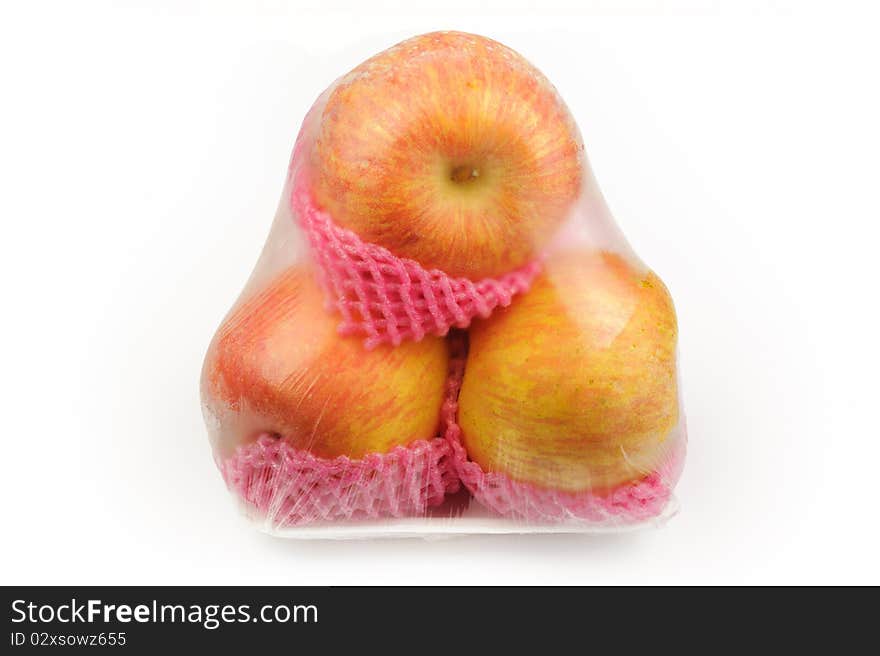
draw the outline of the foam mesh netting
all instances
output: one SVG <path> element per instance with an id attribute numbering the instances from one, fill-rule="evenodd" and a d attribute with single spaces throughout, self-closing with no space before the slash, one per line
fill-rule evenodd
<path id="1" fill-rule="evenodd" d="M 462 483 L 479 503 L 501 516 L 536 523 L 585 522 L 598 525 L 615 525 L 639 522 L 659 516 L 672 497 L 672 489 L 678 477 L 677 468 L 682 456 L 678 455 L 668 468 L 657 470 L 638 481 L 619 486 L 606 495 L 597 495 L 589 492 L 577 493 L 550 490 L 511 480 L 503 474 L 483 471 L 476 463 L 469 461 L 460 443 L 452 442 L 457 471 Z"/>
<path id="2" fill-rule="evenodd" d="M 319 270 L 319 276 L 332 306 L 341 315 L 340 334 L 362 336 L 368 349 L 384 343 L 398 345 L 404 340 L 419 340 L 428 335 L 444 336 L 452 328 L 466 328 L 475 317 L 488 317 L 495 308 L 508 306 L 516 294 L 526 292 L 541 267 L 537 260 L 497 278 L 488 278 L 477 282 L 461 277 L 454 278 L 437 269 L 427 270 L 414 260 L 397 257 L 383 247 L 362 241 L 354 232 L 337 226 L 329 215 L 316 207 L 302 174 L 293 178 L 291 200 L 293 212 L 307 236 Z"/>
<path id="3" fill-rule="evenodd" d="M 307 524 L 396 517 L 417 517 L 425 515 L 428 508 L 442 503 L 446 494 L 455 492 L 460 488 L 450 460 L 451 446 L 443 440 L 417 441 L 384 454 L 370 454 L 358 461 L 344 457 L 324 459 L 294 448 L 282 439 L 264 434 L 256 442 L 239 448 L 233 456 L 220 465 L 227 486 L 243 501 L 250 514 L 266 522 L 270 528 L 278 529 Z"/>

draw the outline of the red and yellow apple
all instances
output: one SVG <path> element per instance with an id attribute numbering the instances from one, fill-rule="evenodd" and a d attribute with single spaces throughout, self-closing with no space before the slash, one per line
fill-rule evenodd
<path id="1" fill-rule="evenodd" d="M 459 420 L 467 453 L 484 471 L 504 473 L 513 480 L 570 492 L 602 492 L 650 473 L 667 455 L 679 411 L 676 369 L 677 322 L 671 298 L 661 280 L 652 272 L 640 270 L 615 253 L 595 252 L 570 252 L 549 260 L 546 269 L 530 291 L 508 307 L 473 325 L 470 334 L 470 348 L 459 400 Z"/>
<path id="2" fill-rule="evenodd" d="M 413 259 L 426 268 L 438 268 L 450 275 L 478 279 L 507 272 L 532 260 L 567 214 L 581 187 L 584 163 L 582 138 L 567 108 L 547 79 L 521 56 L 505 46 L 487 38 L 456 32 L 439 32 L 412 38 L 371 58 L 340 79 L 326 98 L 306 164 L 316 203 L 331 213 L 336 223 L 352 230 L 366 241 L 382 245 L 396 255 Z"/>
<path id="3" fill-rule="evenodd" d="M 322 292 L 307 267 L 292 267 L 232 311 L 218 331 L 207 353 L 202 376 L 203 400 L 218 450 L 224 456 L 263 433 L 275 434 L 293 446 L 327 459 L 342 455 L 358 459 L 369 453 L 383 453 L 416 440 L 434 438 L 437 432 L 448 365 L 448 351 L 443 339 L 430 337 L 418 342 L 405 342 L 399 346 L 365 350 L 360 339 L 337 335 L 337 319 L 323 308 Z"/>

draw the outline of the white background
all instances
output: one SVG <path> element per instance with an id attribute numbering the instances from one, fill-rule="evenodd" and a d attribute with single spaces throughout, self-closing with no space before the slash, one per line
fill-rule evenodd
<path id="1" fill-rule="evenodd" d="M 366 1 L 357 11 L 322 1 L 314 11 L 281 2 L 4 4 L 0 14 L 0 250 L 4 302 L 0 327 L 2 416 L 0 580 L 4 583 L 195 583 L 336 584 L 349 583 L 879 583 L 880 349 L 877 256 L 880 195 L 877 15 L 856 4 L 654 2 L 548 3 L 445 1 L 435 10 Z M 200 414 L 197 383 L 204 348 L 256 259 L 274 213 L 296 130 L 315 96 L 340 73 L 406 36 L 442 28 L 464 29 L 496 38 L 525 54 L 554 81 L 582 127 L 591 161 L 614 214 L 638 252 L 668 283 L 679 311 L 685 401 L 691 438 L 688 466 L 678 489 L 682 512 L 662 530 L 622 536 L 475 536 L 444 541 L 290 542 L 253 532 L 237 515 L 212 462 Z"/>

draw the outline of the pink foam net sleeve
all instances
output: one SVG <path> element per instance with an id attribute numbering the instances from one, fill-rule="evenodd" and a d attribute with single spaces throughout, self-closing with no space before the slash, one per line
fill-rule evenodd
<path id="1" fill-rule="evenodd" d="M 437 269 L 427 270 L 414 260 L 397 257 L 383 247 L 362 241 L 354 232 L 337 226 L 329 215 L 316 207 L 302 174 L 293 178 L 291 199 L 293 212 L 307 236 L 317 263 L 322 284 L 330 298 L 329 305 L 341 315 L 340 333 L 346 335 L 362 335 L 367 349 L 383 343 L 398 345 L 404 340 L 419 340 L 429 334 L 443 336 L 452 328 L 466 328 L 474 317 L 488 317 L 494 308 L 509 306 L 514 295 L 525 292 L 541 268 L 537 260 L 504 275 L 475 282 L 463 277 L 454 278 Z"/>
<path id="2" fill-rule="evenodd" d="M 456 492 L 460 487 L 451 462 L 451 446 L 444 440 L 417 441 L 384 454 L 370 454 L 359 461 L 347 458 L 323 459 L 292 447 L 282 439 L 264 434 L 253 443 L 238 448 L 234 455 L 219 465 L 226 483 L 244 504 L 249 514 L 264 520 L 272 530 L 313 523 L 423 516 L 428 508 L 441 504 L 446 494 Z"/>

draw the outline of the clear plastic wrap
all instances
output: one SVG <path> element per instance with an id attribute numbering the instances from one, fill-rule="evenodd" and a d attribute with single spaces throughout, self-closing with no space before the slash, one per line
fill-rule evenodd
<path id="1" fill-rule="evenodd" d="M 231 492 L 262 529 L 281 535 L 337 537 L 382 534 L 620 530 L 662 520 L 674 510 L 672 492 L 684 462 L 686 435 L 677 371 L 677 325 L 672 301 L 662 281 L 639 260 L 616 225 L 592 176 L 578 128 L 553 86 L 518 54 L 491 39 L 447 31 L 413 38 L 377 55 L 334 83 L 308 112 L 296 142 L 278 212 L 261 256 L 248 283 L 210 344 L 202 373 L 203 408 L 216 462 Z"/>

